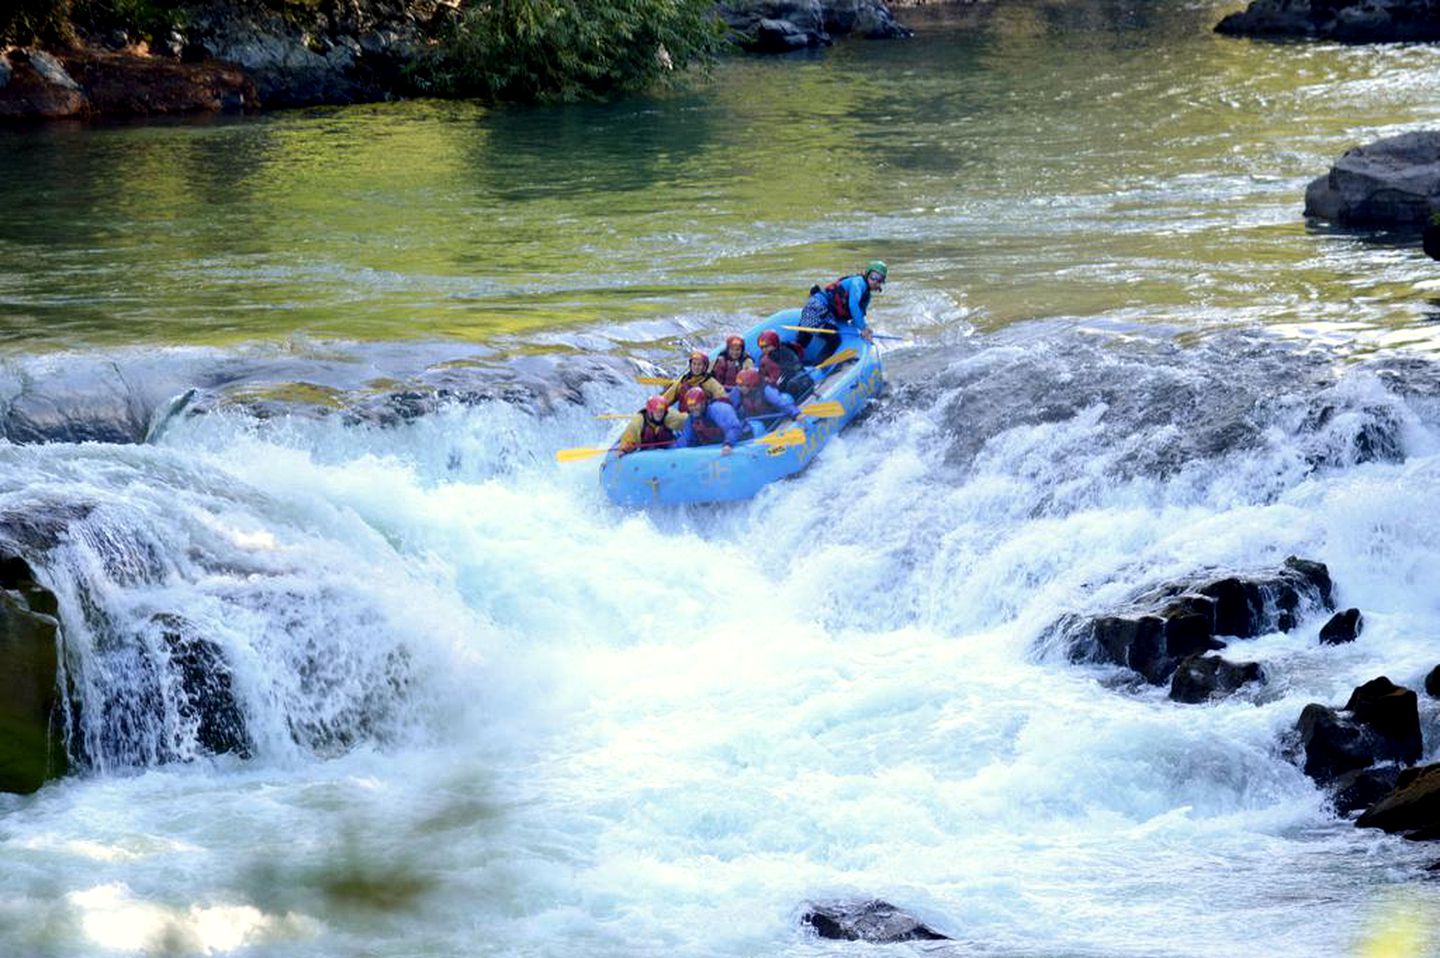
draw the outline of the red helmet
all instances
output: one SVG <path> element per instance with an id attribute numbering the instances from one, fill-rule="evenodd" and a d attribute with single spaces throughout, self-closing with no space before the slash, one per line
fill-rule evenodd
<path id="1" fill-rule="evenodd" d="M 657 419 L 663 416 L 668 410 L 668 404 L 662 395 L 655 395 L 646 400 L 645 411 L 652 419 Z"/>
<path id="2" fill-rule="evenodd" d="M 741 370 L 737 375 L 736 380 L 737 385 L 743 389 L 753 389 L 759 387 L 761 383 L 761 374 L 757 369 L 751 368 Z"/>
<path id="3" fill-rule="evenodd" d="M 726 343 L 727 351 L 730 347 L 739 346 L 743 351 L 744 341 L 743 337 L 737 334 L 732 334 L 727 338 Z"/>
<path id="4" fill-rule="evenodd" d="M 766 330 L 759 334 L 758 343 L 761 348 L 768 346 L 778 346 L 780 342 L 779 334 L 773 330 Z"/>
<path id="5" fill-rule="evenodd" d="M 684 396 L 684 405 L 687 410 L 703 406 L 707 399 L 707 393 L 700 387 L 696 386 L 689 389 Z"/>
<path id="6" fill-rule="evenodd" d="M 691 353 L 688 360 L 692 363 L 697 359 L 708 366 L 709 362 L 709 358 L 707 354 L 698 350 Z"/>

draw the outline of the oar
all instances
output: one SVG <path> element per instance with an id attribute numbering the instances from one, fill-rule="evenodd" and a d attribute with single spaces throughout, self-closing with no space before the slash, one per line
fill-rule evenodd
<path id="1" fill-rule="evenodd" d="M 848 348 L 837 353 L 816 365 L 812 368 L 821 369 L 841 363 L 856 359 L 858 354 L 854 348 Z"/>
<path id="2" fill-rule="evenodd" d="M 795 428 L 786 431 L 767 435 L 755 440 L 759 443 L 773 447 L 786 447 L 805 444 L 806 435 L 803 429 Z"/>
<path id="3" fill-rule="evenodd" d="M 808 416 L 816 418 L 831 418 L 845 415 L 845 409 L 842 403 L 838 401 L 819 401 L 800 407 L 800 412 Z M 782 412 L 763 414 L 746 418 L 752 419 L 766 419 L 781 418 L 789 415 Z"/>
<path id="4" fill-rule="evenodd" d="M 831 329 L 797 326 L 783 326 L 784 329 L 818 334 L 833 335 L 840 335 L 840 331 Z M 887 335 L 871 333 L 873 339 L 902 341 L 907 337 L 902 336 Z"/>
<path id="5" fill-rule="evenodd" d="M 567 462 L 578 461 L 595 457 L 608 453 L 614 447 L 609 446 L 605 447 L 579 447 L 559 450 L 555 453 L 557 462 Z M 669 447 L 673 441 L 655 443 L 637 444 L 636 449 L 646 449 L 660 447 Z"/>
<path id="6" fill-rule="evenodd" d="M 842 416 L 845 412 L 843 404 L 838 401 L 819 401 L 801 407 L 800 411 L 806 415 L 816 418 L 829 418 Z M 601 420 L 626 420 L 631 419 L 640 413 L 598 413 L 594 418 Z M 783 412 L 746 417 L 753 419 L 761 419 L 778 418 L 789 415 Z"/>
<path id="7" fill-rule="evenodd" d="M 637 383 L 645 385 L 664 386 L 668 387 L 678 381 L 677 379 L 671 379 L 667 378 L 638 375 L 634 378 Z"/>

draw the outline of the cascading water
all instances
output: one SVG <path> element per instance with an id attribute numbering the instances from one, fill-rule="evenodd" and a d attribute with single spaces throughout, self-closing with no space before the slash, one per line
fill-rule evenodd
<path id="1" fill-rule="evenodd" d="M 1337 954 L 1436 904 L 1426 850 L 1340 821 L 1286 753 L 1287 735 L 1306 701 L 1334 704 L 1377 673 L 1414 687 L 1433 662 L 1437 587 L 1436 378 L 1420 367 L 1339 367 L 1276 340 L 1219 341 L 1188 348 L 1036 326 L 1022 347 L 976 335 L 951 347 L 890 353 L 891 392 L 805 473 L 740 506 L 640 514 L 606 506 L 590 466 L 556 466 L 544 453 L 604 436 L 594 412 L 635 405 L 635 387 L 594 385 L 583 404 L 538 417 L 502 401 L 457 407 L 393 428 L 220 413 L 173 422 L 155 447 L 6 446 L 0 512 L 66 519 L 39 572 L 61 601 L 83 773 L 8 811 L 5 937 L 24 955 L 249 949 L 276 954 L 840 954 L 856 947 L 806 938 L 795 919 L 807 899 L 874 894 L 900 903 L 961 944 L 926 946 L 954 954 Z M 1265 665 L 1268 685 L 1207 707 L 1176 705 L 1157 687 L 1115 688 L 1113 667 L 1077 665 L 1044 639 L 1060 614 L 1103 611 L 1138 586 L 1199 570 L 1265 568 L 1294 552 L 1328 562 L 1344 604 L 1365 610 L 1364 640 L 1341 648 L 1317 646 L 1320 613 L 1226 653 Z M 1432 756 L 1438 715 L 1427 699 L 1422 716 Z M 47 875 L 47 895 L 22 894 L 37 867 Z"/>

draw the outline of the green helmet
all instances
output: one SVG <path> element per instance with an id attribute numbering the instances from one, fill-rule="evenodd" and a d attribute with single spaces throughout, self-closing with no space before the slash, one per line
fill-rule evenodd
<path id="1" fill-rule="evenodd" d="M 887 277 L 887 266 L 885 262 L 877 260 L 868 264 L 865 273 L 877 273 L 884 281 Z"/>

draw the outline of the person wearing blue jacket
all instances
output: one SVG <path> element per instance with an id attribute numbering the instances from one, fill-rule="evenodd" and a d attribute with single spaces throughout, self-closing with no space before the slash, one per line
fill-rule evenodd
<path id="1" fill-rule="evenodd" d="M 842 337 L 836 333 L 852 330 L 858 333 L 867 343 L 874 340 L 865 320 L 872 292 L 882 292 L 888 273 L 886 263 L 876 260 L 867 265 L 864 272 L 843 277 L 824 287 L 814 285 L 803 309 L 799 326 L 834 331 L 821 334 L 801 331 L 795 339 L 802 356 L 813 335 L 820 335 L 824 341 L 816 362 L 823 361 L 835 352 Z"/>
<path id="2" fill-rule="evenodd" d="M 723 443 L 722 455 L 729 455 L 734 444 L 741 440 L 743 428 L 734 408 L 727 401 L 719 400 L 711 401 L 703 389 L 695 385 L 684 395 L 684 409 L 688 416 L 675 444 L 676 448 Z"/>
<path id="3" fill-rule="evenodd" d="M 730 403 L 743 420 L 759 416 L 802 418 L 803 414 L 789 394 L 764 382 L 758 369 L 744 369 L 737 375 L 737 385 L 730 390 Z"/>

